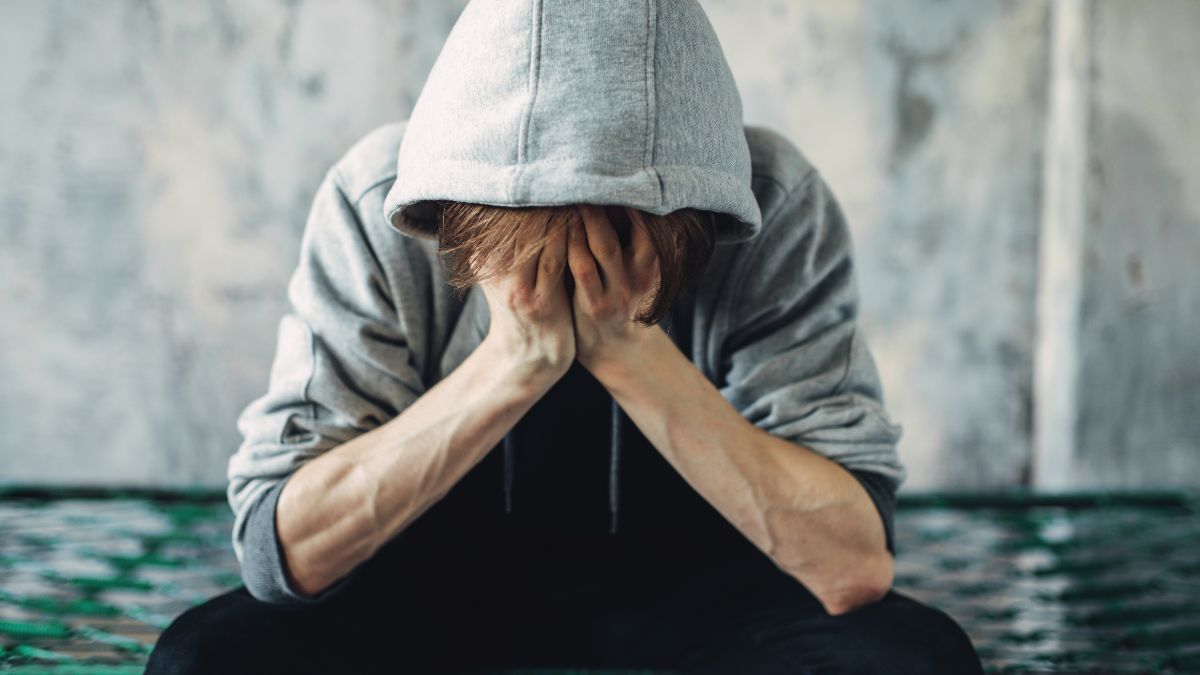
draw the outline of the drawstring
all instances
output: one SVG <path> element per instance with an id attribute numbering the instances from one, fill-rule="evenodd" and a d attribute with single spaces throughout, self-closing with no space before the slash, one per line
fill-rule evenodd
<path id="1" fill-rule="evenodd" d="M 622 411 L 615 399 L 610 397 L 611 422 L 610 443 L 609 498 L 609 508 L 611 516 L 610 533 L 615 534 L 618 528 L 618 520 L 619 466 L 621 445 L 623 441 Z M 505 498 L 505 512 L 512 514 L 512 501 L 516 448 L 515 436 L 517 428 L 513 427 L 504 438 L 504 464 L 503 479 Z"/>
<path id="2" fill-rule="evenodd" d="M 611 426 L 610 431 L 609 500 L 609 508 L 611 517 L 609 533 L 614 534 L 618 531 L 620 461 L 621 449 L 624 440 L 625 428 L 623 417 L 624 413 L 615 399 L 610 396 Z M 505 507 L 506 513 L 512 514 L 512 500 L 516 451 L 516 425 L 504 436 L 504 463 L 503 480 L 505 496 Z M 672 323 L 670 313 L 664 319 L 663 328 L 669 335 Z"/>

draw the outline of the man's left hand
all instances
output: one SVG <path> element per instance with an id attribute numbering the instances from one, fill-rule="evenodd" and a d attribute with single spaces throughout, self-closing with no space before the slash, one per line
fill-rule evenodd
<path id="1" fill-rule="evenodd" d="M 660 275 L 659 261 L 644 227 L 636 217 L 631 218 L 630 245 L 623 249 L 618 235 L 601 206 L 581 203 L 578 207 L 582 224 L 572 223 L 568 244 L 568 265 L 575 284 L 572 301 L 576 338 L 576 355 L 580 362 L 593 373 L 608 363 L 633 354 L 653 332 L 662 330 L 658 325 L 647 327 L 634 321 L 634 317 L 653 302 Z"/>

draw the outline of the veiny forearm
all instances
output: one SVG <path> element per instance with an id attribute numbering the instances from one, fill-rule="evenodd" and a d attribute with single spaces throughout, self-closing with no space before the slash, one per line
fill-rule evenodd
<path id="1" fill-rule="evenodd" d="M 503 357 L 492 341 L 486 339 L 464 362 L 389 422 L 325 452 L 301 466 L 283 488 L 277 504 L 276 527 L 292 583 L 304 594 L 314 595 L 349 572 L 437 502 L 496 445 L 553 383 L 554 378 L 537 369 Z"/>
<path id="2" fill-rule="evenodd" d="M 655 334 L 620 359 L 598 367 L 595 374 L 654 446 L 690 484 L 776 564 L 806 586 L 832 615 L 845 612 L 881 597 L 892 584 L 892 558 L 887 551 L 883 524 L 866 490 L 839 464 L 809 449 L 763 431 L 746 420 L 657 326 Z"/>

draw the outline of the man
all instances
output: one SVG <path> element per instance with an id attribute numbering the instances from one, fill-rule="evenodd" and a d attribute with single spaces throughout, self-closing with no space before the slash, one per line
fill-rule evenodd
<path id="1" fill-rule="evenodd" d="M 561 0 L 473 0 L 456 23 L 408 120 L 379 128 L 358 142 L 324 177 L 306 227 L 266 394 L 249 405 L 237 421 L 245 440 L 229 464 L 234 547 L 246 584 L 182 614 L 162 635 L 147 672 L 448 672 L 472 666 L 654 666 L 689 673 L 973 673 L 982 670 L 969 639 L 948 615 L 892 590 L 894 492 L 906 475 L 894 449 L 901 428 L 888 420 L 871 354 L 856 327 L 857 301 L 848 228 L 829 188 L 800 151 L 776 132 L 743 124 L 740 98 L 712 28 L 695 0 L 596 3 Z"/>

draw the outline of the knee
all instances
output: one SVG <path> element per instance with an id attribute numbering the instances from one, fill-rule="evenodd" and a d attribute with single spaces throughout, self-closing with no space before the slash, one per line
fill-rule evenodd
<path id="1" fill-rule="evenodd" d="M 223 652 L 213 631 L 205 628 L 213 623 L 206 620 L 203 615 L 209 610 L 206 603 L 188 609 L 173 620 L 158 638 L 148 660 L 145 672 L 149 675 L 187 675 L 206 672 L 224 672 L 211 661 Z"/>
<path id="2" fill-rule="evenodd" d="M 153 675 L 188 675 L 198 673 L 234 673 L 265 672 L 259 668 L 267 664 L 249 658 L 265 651 L 258 649 L 247 649 L 247 642 L 255 639 L 247 624 L 251 622 L 246 606 L 251 601 L 243 586 L 185 610 L 176 617 L 159 636 L 149 656 L 144 672 Z"/>
<path id="3" fill-rule="evenodd" d="M 982 675 L 982 664 L 971 640 L 959 623 L 943 610 L 925 604 L 893 590 L 878 602 L 861 609 L 860 624 L 853 629 L 870 642 L 859 649 L 847 650 L 847 656 L 856 660 L 853 672 L 873 673 L 886 672 L 898 675 Z"/>

